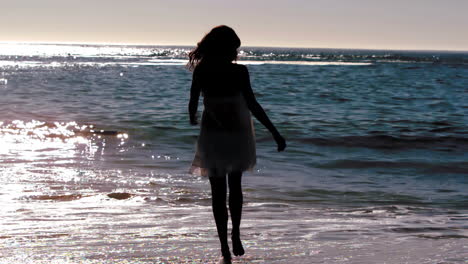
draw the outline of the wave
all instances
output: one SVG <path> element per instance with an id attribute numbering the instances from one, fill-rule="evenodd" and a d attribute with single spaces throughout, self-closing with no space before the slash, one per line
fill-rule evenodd
<path id="1" fill-rule="evenodd" d="M 347 159 L 345 160 L 337 160 L 325 163 L 317 166 L 317 167 L 322 168 L 345 169 L 369 169 L 376 168 L 399 169 L 413 169 L 422 170 L 426 173 L 437 174 L 468 174 L 468 162 L 449 162 L 441 163 L 427 162 L 405 161 L 394 161 L 372 160 L 355 160 Z"/>
<path id="2" fill-rule="evenodd" d="M 102 62 L 98 61 L 59 61 L 27 61 L 5 60 L 0 60 L 0 68 L 53 68 L 82 66 L 89 67 L 96 67 L 119 66 L 148 66 L 171 65 L 185 65 L 189 60 L 173 59 L 160 59 L 158 60 L 147 60 L 135 62 L 129 61 Z"/>
<path id="3" fill-rule="evenodd" d="M 254 48 L 252 49 L 241 50 L 239 58 L 242 60 L 263 61 L 273 60 L 274 61 L 309 61 L 332 62 L 352 62 L 371 63 L 386 62 L 390 63 L 394 62 L 399 63 L 405 62 L 416 63 L 437 63 L 460 64 L 468 64 L 468 52 L 441 52 L 429 51 L 425 52 L 417 51 L 388 51 L 370 50 L 326 49 L 291 49 L 279 48 L 275 49 L 271 48 Z M 408 67 L 408 69 L 417 69 L 420 67 Z"/>
<path id="4" fill-rule="evenodd" d="M 257 63 L 262 64 L 274 62 L 278 64 L 295 64 L 316 65 L 313 63 L 381 63 L 419 63 L 468 64 L 468 52 L 414 51 L 370 50 L 326 49 L 288 48 L 263 48 L 243 47 L 239 52 L 239 60 L 253 64 Z M 43 58 L 65 57 L 73 59 L 80 58 L 111 58 L 119 60 L 134 59 L 167 59 L 186 60 L 193 47 L 189 46 L 143 46 L 121 45 L 82 45 L 60 44 L 26 44 L 0 43 L 0 59 L 28 60 L 32 57 Z M 416 70 L 420 67 L 409 66 L 407 70 Z"/>
<path id="5" fill-rule="evenodd" d="M 238 61 L 238 63 L 248 65 L 258 65 L 271 64 L 292 65 L 299 65 L 320 66 L 365 66 L 372 65 L 372 63 L 368 62 L 353 62 L 331 61 L 276 61 L 272 60 L 264 61 L 256 60 L 258 61 L 252 61 L 244 60 L 242 61 Z"/>
<path id="6" fill-rule="evenodd" d="M 127 61 L 104 62 L 94 61 L 61 62 L 53 61 L 16 61 L 0 60 L 0 68 L 9 68 L 13 67 L 18 68 L 48 68 L 71 67 L 77 66 L 94 67 L 123 66 L 160 66 L 183 65 L 187 64 L 188 60 L 180 59 L 152 59 L 137 62 Z M 271 60 L 267 61 L 252 61 L 245 60 L 237 62 L 240 64 L 249 65 L 265 65 L 269 64 L 290 65 L 326 66 L 365 66 L 372 65 L 372 63 L 362 62 L 351 62 L 329 61 L 275 61 Z M 2 79 L 0 79 L 0 84 L 2 84 Z"/>
<path id="7" fill-rule="evenodd" d="M 415 148 L 443 150 L 468 149 L 468 137 L 444 136 L 401 136 L 379 135 L 367 135 L 365 136 L 347 136 L 330 138 L 314 137 L 298 139 L 300 142 L 305 143 L 324 146 L 341 147 L 358 147 L 382 149 L 411 149 Z"/>

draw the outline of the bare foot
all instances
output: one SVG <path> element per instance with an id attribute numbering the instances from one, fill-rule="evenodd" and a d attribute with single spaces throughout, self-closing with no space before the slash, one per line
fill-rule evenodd
<path id="1" fill-rule="evenodd" d="M 222 254 L 222 260 L 221 258 L 220 263 L 229 264 L 231 264 L 231 254 L 228 246 L 226 245 L 224 248 L 223 245 L 221 250 Z"/>
<path id="2" fill-rule="evenodd" d="M 245 252 L 241 242 L 240 237 L 236 236 L 232 236 L 231 239 L 232 240 L 233 252 L 235 256 L 240 256 L 244 255 Z"/>
<path id="3" fill-rule="evenodd" d="M 231 260 L 230 258 L 226 258 L 222 257 L 217 264 L 232 264 Z"/>

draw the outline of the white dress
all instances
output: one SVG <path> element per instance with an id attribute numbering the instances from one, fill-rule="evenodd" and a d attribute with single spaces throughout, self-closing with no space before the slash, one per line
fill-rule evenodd
<path id="1" fill-rule="evenodd" d="M 204 97 L 204 110 L 202 116 L 200 134 L 198 138 L 195 157 L 189 172 L 202 176 L 207 176 L 210 169 L 216 169 L 219 173 L 214 174 L 221 176 L 234 171 L 241 171 L 251 170 L 254 166 L 256 162 L 256 153 L 254 128 L 249 109 L 242 94 L 236 96 L 224 97 Z"/>

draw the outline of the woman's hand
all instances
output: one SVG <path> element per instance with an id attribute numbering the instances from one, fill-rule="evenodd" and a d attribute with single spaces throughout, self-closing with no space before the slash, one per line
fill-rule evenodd
<path id="1" fill-rule="evenodd" d="M 189 115 L 190 124 L 193 125 L 198 125 L 198 120 L 196 111 L 192 112 L 190 112 Z"/>
<path id="2" fill-rule="evenodd" d="M 198 125 L 198 122 L 196 117 L 192 118 L 190 118 L 190 124 L 193 125 Z"/>
<path id="3" fill-rule="evenodd" d="M 274 138 L 277 144 L 277 148 L 278 152 L 279 152 L 283 151 L 286 147 L 286 142 L 284 138 L 283 138 L 279 133 L 274 135 Z"/>

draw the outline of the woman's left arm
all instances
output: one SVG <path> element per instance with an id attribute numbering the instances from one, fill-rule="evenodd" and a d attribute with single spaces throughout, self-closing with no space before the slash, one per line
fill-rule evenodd
<path id="1" fill-rule="evenodd" d="M 196 70 L 195 68 L 192 79 L 192 83 L 190 93 L 190 99 L 188 109 L 189 110 L 190 124 L 194 125 L 198 125 L 197 118 L 197 112 L 200 93 L 201 89 L 198 80 L 198 74 Z"/>

